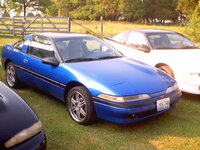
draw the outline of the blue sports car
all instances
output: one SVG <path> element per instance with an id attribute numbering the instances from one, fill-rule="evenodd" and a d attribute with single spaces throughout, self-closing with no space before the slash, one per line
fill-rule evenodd
<path id="1" fill-rule="evenodd" d="M 4 45 L 2 52 L 2 65 L 5 70 L 7 82 L 9 86 L 15 88 L 19 87 L 21 83 L 25 83 L 45 91 L 66 103 L 68 111 L 72 119 L 79 124 L 86 125 L 93 123 L 98 118 L 118 123 L 131 123 L 145 119 L 165 112 L 175 107 L 178 98 L 180 98 L 181 93 L 177 86 L 176 81 L 162 71 L 140 62 L 125 57 L 105 42 L 95 37 L 89 35 L 69 33 L 40 33 L 36 34 L 32 34 L 12 45 Z"/>

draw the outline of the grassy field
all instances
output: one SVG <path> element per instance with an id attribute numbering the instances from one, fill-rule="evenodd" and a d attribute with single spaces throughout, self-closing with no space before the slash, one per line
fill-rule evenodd
<path id="1" fill-rule="evenodd" d="M 185 28 L 184 27 L 176 26 L 170 26 L 152 25 L 146 25 L 136 24 L 129 22 L 118 22 L 108 21 L 104 21 L 103 24 L 103 34 L 106 35 L 114 35 L 119 33 L 128 29 L 143 29 L 147 28 L 154 29 L 162 29 L 176 31 L 180 33 L 184 34 L 185 30 L 184 32 Z M 93 31 L 98 35 L 100 35 L 100 22 L 98 21 L 90 21 L 92 22 L 84 21 L 75 21 L 77 22 L 84 26 Z M 72 22 L 71 29 L 72 32 L 84 32 L 85 30 L 85 29 L 78 25 Z"/>
<path id="2" fill-rule="evenodd" d="M 47 95 L 40 91 L 29 87 L 27 87 L 15 91 L 28 102 L 38 115 L 42 122 L 48 141 L 48 150 L 106 150 L 110 149 L 125 150 L 155 150 L 159 149 L 170 150 L 200 150 L 200 97 L 192 95 L 184 94 L 178 103 L 176 108 L 173 110 L 160 116 L 149 119 L 135 124 L 125 125 L 116 124 L 100 120 L 97 123 L 90 126 L 82 126 L 73 122 L 66 111 L 65 105 L 53 97 Z M 123 30 L 137 28 L 153 28 L 168 29 L 184 33 L 184 28 L 171 26 L 144 26 L 131 24 L 105 22 L 105 35 L 112 35 Z M 19 38 L 6 38 L 0 37 L 0 50 L 5 43 L 12 43 Z M 0 80 L 5 82 L 5 75 L 0 64 Z M 1 56 L 1 49 L 0 54 Z"/>

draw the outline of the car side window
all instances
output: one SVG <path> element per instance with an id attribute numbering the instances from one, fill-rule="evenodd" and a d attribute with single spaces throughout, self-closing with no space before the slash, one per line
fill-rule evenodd
<path id="1" fill-rule="evenodd" d="M 130 33 L 127 39 L 126 44 L 131 45 L 148 45 L 147 42 L 147 41 L 144 35 L 140 33 L 136 32 L 130 32 Z"/>
<path id="2" fill-rule="evenodd" d="M 53 47 L 51 42 L 48 38 L 39 36 L 34 36 L 31 42 L 28 52 L 29 54 L 40 58 L 54 57 L 54 52 Z"/>
<path id="3" fill-rule="evenodd" d="M 22 48 L 24 44 L 24 40 L 20 40 L 14 44 L 13 47 L 18 50 L 22 50 Z"/>

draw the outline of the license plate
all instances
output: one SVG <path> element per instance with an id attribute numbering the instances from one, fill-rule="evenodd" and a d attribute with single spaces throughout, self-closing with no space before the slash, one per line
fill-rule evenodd
<path id="1" fill-rule="evenodd" d="M 168 98 L 163 98 L 165 99 L 158 100 L 157 103 L 157 111 L 160 111 L 165 110 L 170 108 L 170 99 Z"/>

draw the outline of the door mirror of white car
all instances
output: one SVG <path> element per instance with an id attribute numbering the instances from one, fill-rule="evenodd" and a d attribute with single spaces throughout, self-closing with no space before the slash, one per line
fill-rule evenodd
<path id="1" fill-rule="evenodd" d="M 54 66 L 58 66 L 59 64 L 58 60 L 54 57 L 48 57 L 43 59 L 42 58 L 42 63 L 47 64 Z"/>
<path id="2" fill-rule="evenodd" d="M 150 52 L 150 48 L 146 45 L 140 44 L 141 45 L 137 44 L 139 45 L 135 45 L 133 46 L 137 48 L 135 49 L 148 53 Z"/>

